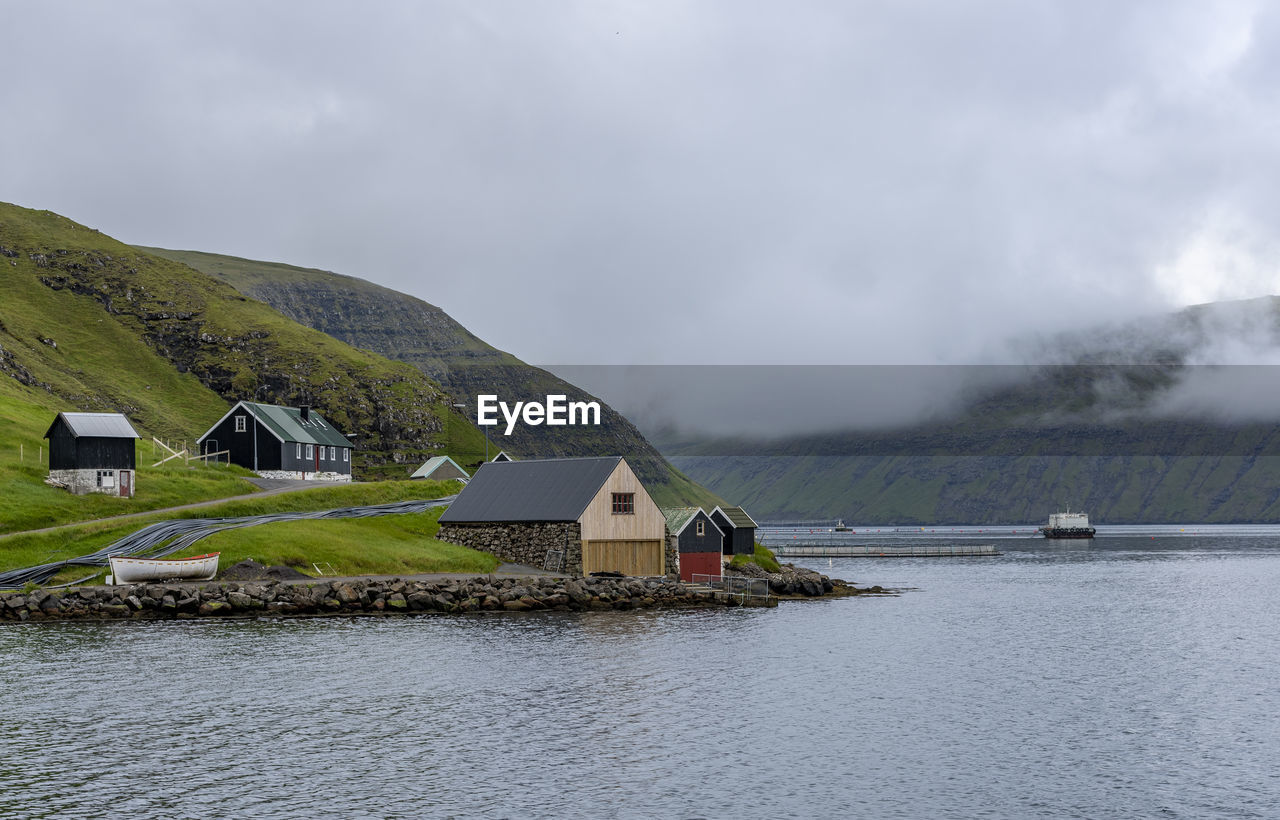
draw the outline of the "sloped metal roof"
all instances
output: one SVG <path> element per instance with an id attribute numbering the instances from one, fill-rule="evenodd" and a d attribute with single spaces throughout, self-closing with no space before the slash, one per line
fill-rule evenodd
<path id="1" fill-rule="evenodd" d="M 123 414 L 115 413 L 61 412 L 43 437 L 48 438 L 59 417 L 63 420 L 74 437 L 94 437 L 139 439 L 140 437 Z"/>
<path id="2" fill-rule="evenodd" d="M 469 475 L 465 470 L 448 456 L 435 456 L 428 460 L 414 472 L 411 474 L 410 478 L 432 478 L 434 473 L 445 465 L 452 465 L 453 469 L 460 473 L 463 480 L 469 479 Z M 445 480 L 458 477 L 449 470 L 441 477 Z"/>
<path id="3" fill-rule="evenodd" d="M 547 521 L 560 522 L 576 521 L 621 461 L 621 456 L 599 458 L 551 459 L 484 463 L 475 473 L 466 487 L 440 518 L 440 523 L 471 523 Z"/>
<path id="4" fill-rule="evenodd" d="M 284 441 L 348 447 L 353 447 L 352 443 L 335 429 L 314 409 L 309 410 L 309 418 L 305 422 L 301 417 L 301 410 L 297 408 L 255 403 L 246 401 L 239 403 L 247 408 L 265 425 Z"/>

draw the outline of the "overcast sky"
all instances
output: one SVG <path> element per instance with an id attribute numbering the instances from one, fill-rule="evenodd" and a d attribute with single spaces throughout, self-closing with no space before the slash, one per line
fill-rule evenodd
<path id="1" fill-rule="evenodd" d="M 0 200 L 58 212 L 129 242 L 288 262 L 360 276 L 437 303 L 487 341 L 536 363 L 885 363 L 989 360 L 1010 336 L 1199 302 L 1280 292 L 1280 20 L 1273 5 L 1249 2 L 850 2 L 530 2 L 66 2 L 1 0 Z"/>

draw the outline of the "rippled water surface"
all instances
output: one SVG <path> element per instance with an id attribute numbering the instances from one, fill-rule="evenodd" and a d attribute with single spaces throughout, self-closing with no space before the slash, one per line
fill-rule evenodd
<path id="1" fill-rule="evenodd" d="M 785 603 L 777 609 L 279 621 L 0 625 L 0 816 L 258 817 L 263 816 L 764 816 L 1188 818 L 1280 816 L 1280 530 L 1190 533 L 1149 528 L 1080 544 L 1004 539 L 997 558 L 811 560 L 812 567 L 863 583 L 912 588 L 900 596 Z"/>

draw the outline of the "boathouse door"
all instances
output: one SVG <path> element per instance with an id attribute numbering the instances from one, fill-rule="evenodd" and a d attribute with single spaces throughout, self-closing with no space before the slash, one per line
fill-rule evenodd
<path id="1" fill-rule="evenodd" d="M 119 497 L 132 497 L 132 471 L 128 470 L 121 470 L 119 473 Z"/>

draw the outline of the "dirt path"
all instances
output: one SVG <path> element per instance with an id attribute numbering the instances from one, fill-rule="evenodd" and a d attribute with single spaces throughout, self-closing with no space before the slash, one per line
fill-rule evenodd
<path id="1" fill-rule="evenodd" d="M 292 481 L 286 482 L 261 479 L 246 479 L 265 488 L 262 491 L 163 508 L 159 508 L 107 517 L 90 519 L 42 528 L 0 534 L 0 542 L 7 538 L 17 536 L 53 532 L 64 529 L 102 522 L 118 522 L 158 514 L 201 508 L 238 500 L 262 498 L 278 494 L 334 485 L 326 482 L 308 481 Z"/>

